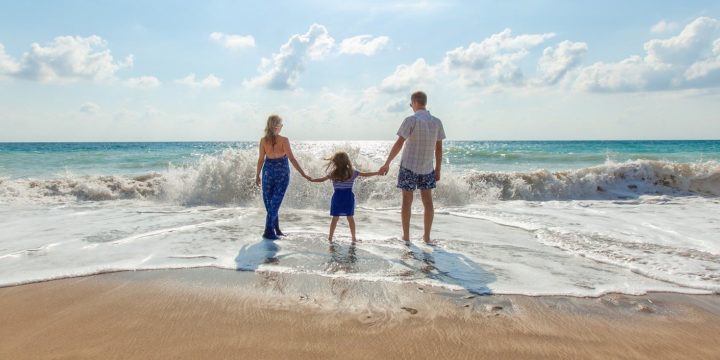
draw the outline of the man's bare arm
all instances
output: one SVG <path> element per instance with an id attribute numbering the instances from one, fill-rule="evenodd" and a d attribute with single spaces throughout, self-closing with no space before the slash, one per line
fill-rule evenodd
<path id="1" fill-rule="evenodd" d="M 382 175 L 386 175 L 389 170 L 390 164 L 394 158 L 398 155 L 402 148 L 406 139 L 399 135 L 398 138 L 394 144 L 387 159 L 385 163 L 379 170 Z"/>
<path id="2" fill-rule="evenodd" d="M 443 146 L 442 145 L 442 140 L 440 140 L 436 142 L 435 151 L 435 181 L 439 181 L 441 177 L 442 153 Z"/>

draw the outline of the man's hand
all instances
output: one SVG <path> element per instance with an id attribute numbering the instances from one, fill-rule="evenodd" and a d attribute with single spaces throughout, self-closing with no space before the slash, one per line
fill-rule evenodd
<path id="1" fill-rule="evenodd" d="M 389 165 L 386 164 L 381 167 L 380 168 L 378 171 L 379 174 L 384 176 L 385 174 L 386 176 L 389 170 Z"/>
<path id="2" fill-rule="evenodd" d="M 378 172 L 382 175 L 386 175 L 389 170 L 390 164 L 394 158 L 398 155 L 402 148 L 405 140 L 402 136 L 398 136 L 398 138 L 394 144 L 390 152 L 384 165 L 380 168 Z"/>
<path id="3" fill-rule="evenodd" d="M 436 183 L 438 181 L 440 181 L 441 175 L 441 171 L 440 169 L 436 169 L 434 175 Z"/>

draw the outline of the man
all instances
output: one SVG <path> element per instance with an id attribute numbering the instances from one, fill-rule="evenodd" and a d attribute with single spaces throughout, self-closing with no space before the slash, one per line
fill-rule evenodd
<path id="1" fill-rule="evenodd" d="M 401 161 L 397 187 L 402 190 L 402 222 L 403 240 L 410 241 L 409 232 L 412 202 L 415 188 L 420 190 L 424 209 L 424 231 L 423 240 L 427 243 L 431 242 L 430 235 L 434 214 L 432 195 L 432 189 L 436 187 L 436 182 L 440 180 L 442 159 L 442 141 L 445 137 L 442 121 L 432 116 L 426 109 L 427 95 L 419 90 L 411 95 L 411 104 L 414 114 L 404 120 L 397 133 L 398 138 L 391 150 L 385 163 L 379 170 L 382 175 L 387 174 L 391 162 L 404 147 Z"/>

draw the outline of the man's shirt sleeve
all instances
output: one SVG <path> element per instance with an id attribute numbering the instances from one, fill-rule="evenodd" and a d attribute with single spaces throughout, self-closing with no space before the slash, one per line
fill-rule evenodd
<path id="1" fill-rule="evenodd" d="M 445 139 L 446 137 L 444 129 L 442 122 L 438 119 L 439 126 L 438 128 L 437 137 L 437 141 L 439 141 Z"/>
<path id="2" fill-rule="evenodd" d="M 405 119 L 401 125 L 397 132 L 397 135 L 403 137 L 404 139 L 408 139 L 412 133 L 413 130 L 415 125 L 415 117 L 411 116 Z"/>

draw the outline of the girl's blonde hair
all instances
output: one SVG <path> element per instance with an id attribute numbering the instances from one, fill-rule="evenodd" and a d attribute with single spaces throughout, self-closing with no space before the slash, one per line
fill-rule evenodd
<path id="1" fill-rule="evenodd" d="M 344 152 L 336 152 L 331 158 L 327 159 L 328 163 L 325 168 L 329 176 L 333 180 L 344 181 L 350 179 L 353 174 L 353 167 L 348 155 Z"/>
<path id="2" fill-rule="evenodd" d="M 275 132 L 275 128 L 282 123 L 282 118 L 275 114 L 273 114 L 268 117 L 266 125 L 264 132 L 264 139 L 273 146 L 277 143 L 277 133 Z"/>

